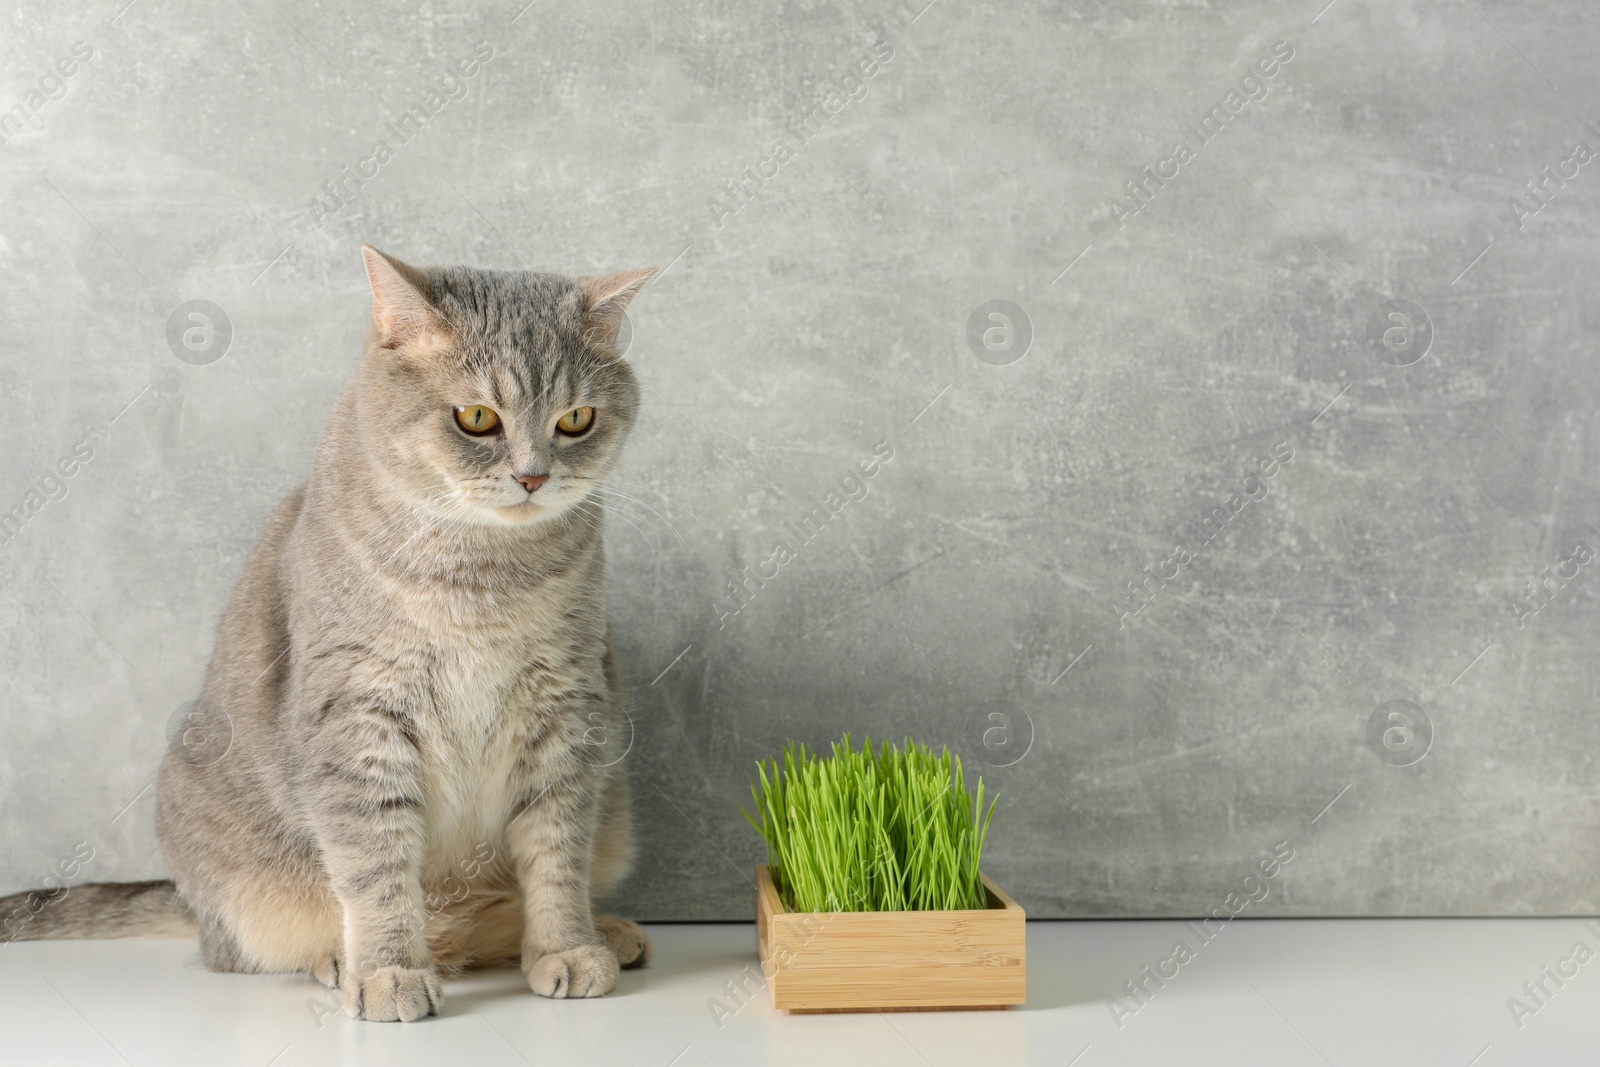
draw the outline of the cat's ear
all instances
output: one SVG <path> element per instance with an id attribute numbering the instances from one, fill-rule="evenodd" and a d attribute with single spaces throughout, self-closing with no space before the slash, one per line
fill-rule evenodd
<path id="1" fill-rule="evenodd" d="M 381 346 L 392 349 L 407 347 L 428 350 L 440 347 L 449 339 L 450 331 L 427 298 L 428 284 L 425 274 L 413 267 L 364 244 L 361 250 L 373 296 L 373 322 Z"/>
<path id="2" fill-rule="evenodd" d="M 650 267 L 599 277 L 585 277 L 578 279 L 582 288 L 585 325 L 594 337 L 608 345 L 615 342 L 623 313 L 632 300 L 649 280 L 657 274 L 659 268 Z"/>

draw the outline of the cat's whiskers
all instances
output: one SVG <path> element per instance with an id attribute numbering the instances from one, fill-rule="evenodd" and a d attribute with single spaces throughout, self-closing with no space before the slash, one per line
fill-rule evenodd
<path id="1" fill-rule="evenodd" d="M 584 509 L 582 502 L 563 511 L 561 517 L 570 524 L 573 519 L 581 517 L 596 534 L 603 538 L 603 527 L 598 518 Z"/>
<path id="2" fill-rule="evenodd" d="M 601 487 L 591 487 L 583 494 L 583 499 L 640 509 L 636 511 L 629 511 L 630 515 L 653 524 L 658 519 L 670 528 L 672 524 L 664 515 L 644 502 L 617 491 Z"/>
<path id="3" fill-rule="evenodd" d="M 374 538 L 388 538 L 399 533 L 410 523 L 417 523 L 417 528 L 402 546 L 421 533 L 444 521 L 446 516 L 434 510 L 435 506 L 453 500 L 455 493 L 452 488 L 448 487 L 437 493 L 404 509 L 398 516 L 374 534 Z"/>
<path id="4" fill-rule="evenodd" d="M 622 511 L 597 498 L 591 497 L 590 501 L 602 512 L 615 515 L 636 530 L 651 549 L 654 557 L 659 559 L 659 548 L 642 529 L 636 524 Z"/>
<path id="5" fill-rule="evenodd" d="M 641 508 L 654 514 L 666 527 L 672 531 L 682 547 L 688 547 L 680 532 L 665 514 L 648 504 L 610 487 L 595 485 L 591 491 L 592 499 L 618 506 L 623 503 Z M 634 515 L 642 521 L 648 521 L 642 516 Z"/>
<path id="6" fill-rule="evenodd" d="M 702 525 L 696 514 L 685 504 L 666 493 L 650 487 L 622 481 L 618 479 L 602 477 L 591 477 L 575 475 L 567 475 L 574 480 L 581 480 L 603 486 L 615 488 L 619 486 L 626 489 L 645 492 L 660 497 L 669 504 L 683 509 L 698 525 Z"/>
<path id="7" fill-rule="evenodd" d="M 367 575 L 368 579 L 376 574 L 396 558 L 417 539 L 425 534 L 433 533 L 442 540 L 446 535 L 464 524 L 470 516 L 470 511 L 463 509 L 460 514 L 453 516 L 437 516 L 424 514 L 419 507 L 414 507 L 411 512 L 423 521 L 415 531 Z M 402 572 L 409 572 L 412 568 L 407 564 L 402 564 Z M 445 493 L 446 497 L 454 495 Z"/>
<path id="8" fill-rule="evenodd" d="M 419 491 L 432 492 L 430 496 L 403 509 L 397 514 L 388 518 L 376 529 L 369 534 L 369 539 L 375 543 L 387 537 L 413 518 L 427 519 L 424 509 L 445 501 L 453 495 L 451 485 L 442 482 L 424 487 Z"/>
<path id="9" fill-rule="evenodd" d="M 459 557 L 466 549 L 465 540 L 457 535 L 478 524 L 474 520 L 473 512 L 469 502 L 456 515 L 448 517 L 434 532 L 437 549 L 444 552 L 452 552 Z"/>

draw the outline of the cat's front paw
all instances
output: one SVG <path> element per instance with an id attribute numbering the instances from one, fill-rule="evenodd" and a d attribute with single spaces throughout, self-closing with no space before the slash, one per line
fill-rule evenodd
<path id="1" fill-rule="evenodd" d="M 605 939 L 608 946 L 616 956 L 622 969 L 636 969 L 648 964 L 652 956 L 651 943 L 646 933 L 638 923 L 616 916 L 597 912 L 594 916 L 595 927 Z"/>
<path id="2" fill-rule="evenodd" d="M 336 989 L 340 987 L 343 967 L 340 957 L 336 955 L 329 955 L 312 967 L 310 972 L 313 978 L 328 989 Z"/>
<path id="3" fill-rule="evenodd" d="M 596 997 L 605 995 L 614 987 L 618 972 L 618 959 L 605 945 L 590 945 L 548 954 L 537 958 L 531 964 L 523 963 L 532 990 L 538 995 L 559 999 Z"/>
<path id="4" fill-rule="evenodd" d="M 438 1013 L 442 1000 L 441 985 L 436 971 L 431 967 L 418 969 L 398 966 L 379 966 L 361 975 L 347 975 L 342 987 L 346 1013 L 354 1018 L 372 1021 L 397 1021 L 408 1022 Z"/>

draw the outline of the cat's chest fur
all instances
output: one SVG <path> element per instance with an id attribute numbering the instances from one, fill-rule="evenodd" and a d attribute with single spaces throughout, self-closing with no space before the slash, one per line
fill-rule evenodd
<path id="1" fill-rule="evenodd" d="M 532 603 L 520 605 L 496 626 L 460 628 L 431 626 L 410 636 L 427 650 L 428 669 L 418 672 L 413 682 L 429 868 L 444 869 L 461 857 L 483 854 L 485 847 L 500 850 L 505 825 L 515 804 L 531 788 L 537 789 L 523 755 L 530 741 L 565 733 L 564 721 L 575 713 L 564 705 L 557 679 L 581 677 L 600 653 L 561 629 L 561 614 Z"/>
<path id="2" fill-rule="evenodd" d="M 453 856 L 471 855 L 482 845 L 497 846 L 506 814 L 514 800 L 518 744 L 528 731 L 527 709 L 514 707 L 508 699 L 515 690 L 527 663 L 502 649 L 499 654 L 463 655 L 430 677 L 418 738 L 429 856 L 447 864 Z"/>

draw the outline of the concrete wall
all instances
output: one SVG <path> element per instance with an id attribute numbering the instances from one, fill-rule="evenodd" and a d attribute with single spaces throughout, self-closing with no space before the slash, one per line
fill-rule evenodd
<path id="1" fill-rule="evenodd" d="M 0 90 L 0 383 L 0 507 L 27 520 L 0 548 L 0 890 L 36 885 L 85 841 L 96 880 L 157 876 L 149 782 L 169 725 L 196 692 L 223 602 L 269 507 L 303 476 L 331 400 L 354 363 L 369 304 L 356 248 L 363 239 L 406 258 L 581 272 L 666 265 L 633 310 L 630 354 L 646 384 L 644 418 L 622 475 L 652 507 L 612 527 L 613 607 L 636 697 L 631 752 L 644 857 L 620 907 L 644 919 L 750 917 L 758 841 L 739 815 L 755 761 L 791 737 L 822 744 L 845 731 L 951 745 L 1002 794 L 987 866 L 1036 916 L 1191 915 L 1220 907 L 1276 845 L 1293 853 L 1250 914 L 1543 914 L 1595 911 L 1599 550 L 1595 426 L 1600 110 L 1596 12 L 1582 3 L 1403 2 L 967 4 L 659 2 L 333 5 L 100 0 L 80 11 L 27 2 L 7 16 Z M 767 561 L 783 539 L 796 555 L 737 611 L 726 586 Z M 881 442 L 894 455 L 833 514 L 828 496 Z M 819 505 L 829 518 L 805 544 L 789 531 Z M 185 336 L 193 300 L 218 330 Z M 427 120 L 409 135 L 390 126 L 415 105 Z"/>

